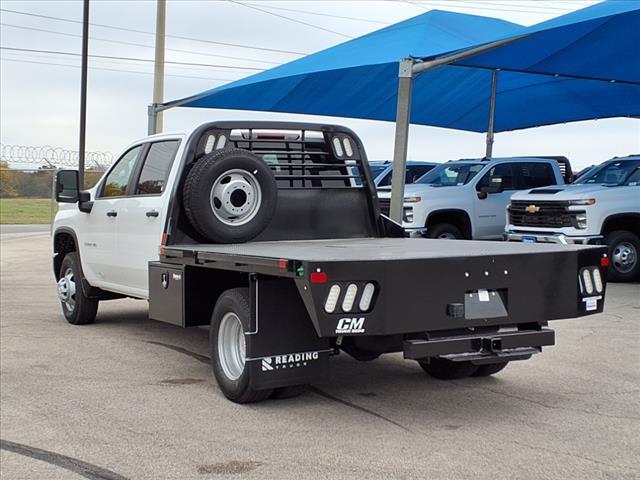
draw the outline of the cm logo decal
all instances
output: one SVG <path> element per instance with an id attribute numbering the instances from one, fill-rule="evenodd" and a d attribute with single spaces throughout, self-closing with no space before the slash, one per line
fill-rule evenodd
<path id="1" fill-rule="evenodd" d="M 364 327 L 365 317 L 346 317 L 340 319 L 337 325 L 336 330 L 336 334 L 345 334 L 364 333 L 365 331 Z"/>

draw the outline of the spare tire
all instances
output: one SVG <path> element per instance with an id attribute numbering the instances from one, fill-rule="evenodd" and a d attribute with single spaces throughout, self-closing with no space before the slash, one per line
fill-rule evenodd
<path id="1" fill-rule="evenodd" d="M 240 149 L 229 149 L 210 153 L 197 160 L 189 172 L 185 181 L 183 193 L 183 203 L 186 214 L 191 224 L 197 232 L 210 241 L 218 243 L 236 243 L 247 242 L 262 232 L 270 222 L 275 210 L 277 199 L 277 184 L 272 171 L 263 160 L 250 152 Z"/>

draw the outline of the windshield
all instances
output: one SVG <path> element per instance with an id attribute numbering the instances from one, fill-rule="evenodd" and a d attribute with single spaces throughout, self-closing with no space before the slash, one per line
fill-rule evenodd
<path id="1" fill-rule="evenodd" d="M 372 178 L 375 179 L 384 171 L 386 170 L 388 166 L 386 165 L 370 165 L 370 169 L 372 174 Z"/>
<path id="2" fill-rule="evenodd" d="M 640 159 L 636 160 L 615 160 L 607 162 L 600 166 L 586 173 L 574 182 L 576 184 L 596 184 L 621 185 L 625 183 L 630 175 L 640 166 Z"/>
<path id="3" fill-rule="evenodd" d="M 458 186 L 466 184 L 483 169 L 485 165 L 480 163 L 449 163 L 438 166 L 420 178 L 414 183 L 421 184 L 425 184 L 433 186 Z"/>

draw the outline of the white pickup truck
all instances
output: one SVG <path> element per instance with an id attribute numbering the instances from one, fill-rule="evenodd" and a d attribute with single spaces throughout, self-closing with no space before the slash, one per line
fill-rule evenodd
<path id="1" fill-rule="evenodd" d="M 515 157 L 450 161 L 436 167 L 412 184 L 405 187 L 403 226 L 414 236 L 426 236 L 430 238 L 461 239 L 502 239 L 505 223 L 504 213 L 511 197 L 516 191 L 551 185 L 565 184 L 563 175 L 570 175 L 571 170 L 567 159 L 563 157 Z M 382 213 L 388 213 L 391 193 L 390 188 L 377 190 Z"/>
<path id="2" fill-rule="evenodd" d="M 554 331 L 547 326 L 549 320 L 581 317 L 603 311 L 606 292 L 604 247 L 437 240 L 406 237 L 404 230 L 380 213 L 373 179 L 362 143 L 356 134 L 343 126 L 292 122 L 208 122 L 189 133 L 151 136 L 131 144 L 92 190 L 80 191 L 77 170 L 58 171 L 54 194 L 60 205 L 53 227 L 53 264 L 62 311 L 67 321 L 78 326 L 94 322 L 100 302 L 125 296 L 149 300 L 149 318 L 183 327 L 209 325 L 209 350 L 213 373 L 225 397 L 240 403 L 295 396 L 307 385 L 328 380 L 329 358 L 342 351 L 363 362 L 386 353 L 401 352 L 435 378 L 487 377 L 503 370 L 511 362 L 525 360 L 554 343 Z M 553 172 L 559 181 L 557 165 L 529 160 L 511 166 Z M 493 163 L 498 172 L 503 163 Z"/>
<path id="3" fill-rule="evenodd" d="M 610 280 L 627 281 L 640 277 L 640 154 L 608 160 L 578 178 L 575 183 L 559 187 L 535 189 L 517 193 L 512 198 L 508 211 L 508 223 L 505 234 L 506 239 L 512 241 L 547 242 L 567 244 L 597 244 L 603 242 L 608 245 L 611 265 L 608 271 Z"/>

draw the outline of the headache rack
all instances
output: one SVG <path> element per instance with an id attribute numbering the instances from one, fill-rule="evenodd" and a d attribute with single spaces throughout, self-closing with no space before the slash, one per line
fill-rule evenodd
<path id="1" fill-rule="evenodd" d="M 214 150 L 237 148 L 249 151 L 259 156 L 271 167 L 280 189 L 311 188 L 360 188 L 367 183 L 365 169 L 359 167 L 366 159 L 362 147 L 354 135 L 346 129 L 330 126 L 298 124 L 291 128 L 282 128 L 280 123 L 272 126 L 267 121 L 257 126 L 243 126 L 242 122 L 231 122 L 236 124 L 231 128 L 222 128 L 218 125 L 203 132 L 199 145 L 197 158 Z"/>

